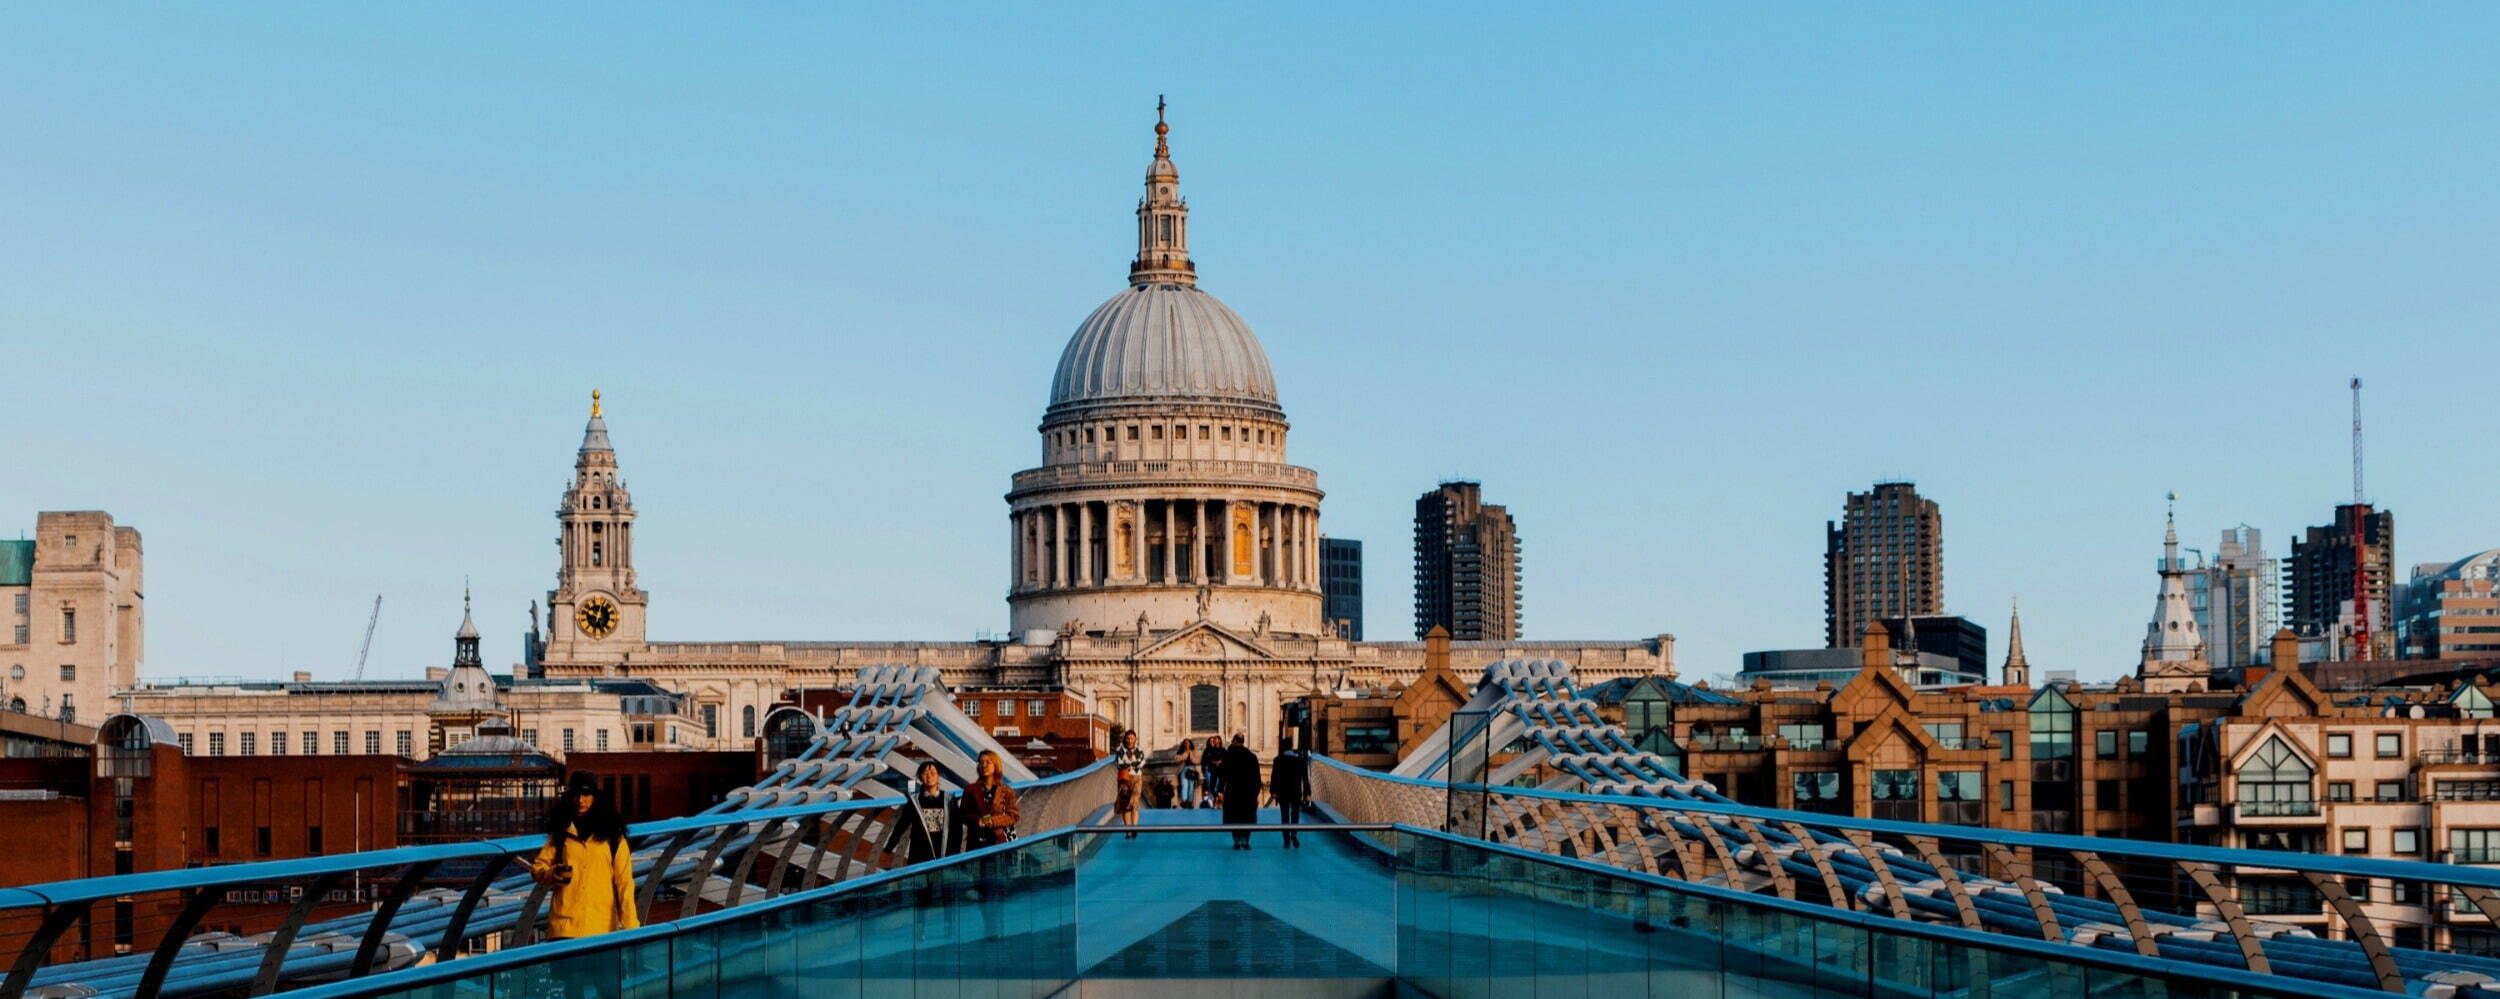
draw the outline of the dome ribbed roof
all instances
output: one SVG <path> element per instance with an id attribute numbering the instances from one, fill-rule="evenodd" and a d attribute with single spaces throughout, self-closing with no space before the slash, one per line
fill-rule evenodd
<path id="1" fill-rule="evenodd" d="M 1106 301 L 1082 323 L 1063 351 L 1051 388 L 1051 408 L 1083 403 L 1161 400 L 1233 402 L 1279 409 L 1273 376 L 1263 348 L 1248 325 L 1219 300 L 1193 286 L 1157 283 L 1132 286 Z"/>

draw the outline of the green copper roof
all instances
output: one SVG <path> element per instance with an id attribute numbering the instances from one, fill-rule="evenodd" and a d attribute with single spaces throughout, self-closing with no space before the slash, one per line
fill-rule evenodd
<path id="1" fill-rule="evenodd" d="M 35 542 L 31 540 L 0 541 L 0 585 L 30 585 L 35 552 Z"/>

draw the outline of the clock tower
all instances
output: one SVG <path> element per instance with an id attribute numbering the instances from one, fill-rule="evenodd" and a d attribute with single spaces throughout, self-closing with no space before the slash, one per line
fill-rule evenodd
<path id="1" fill-rule="evenodd" d="M 549 638 L 545 658 L 561 661 L 617 660 L 644 647 L 647 595 L 637 587 L 632 561 L 634 512 L 627 488 L 618 475 L 616 457 L 604 422 L 599 392 L 594 390 L 584 438 L 578 453 L 574 478 L 558 509 L 560 561 L 556 588 L 549 593 Z"/>

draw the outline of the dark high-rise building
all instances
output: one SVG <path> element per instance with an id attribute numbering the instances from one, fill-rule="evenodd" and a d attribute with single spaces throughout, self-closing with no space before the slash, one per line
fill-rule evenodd
<path id="1" fill-rule="evenodd" d="M 2283 622 L 2299 635 L 2329 638 L 2327 659 L 2379 660 L 2395 658 L 2393 587 L 2396 565 L 2393 547 L 2393 515 L 2364 503 L 2337 505 L 2333 524 L 2308 528 L 2304 537 L 2295 539 L 2285 565 L 2286 597 Z M 2356 622 L 2353 606 L 2356 560 L 2360 563 L 2363 590 L 2369 602 L 2368 621 Z M 2360 648 L 2355 636 L 2365 622 L 2370 635 L 2369 649 Z"/>
<path id="2" fill-rule="evenodd" d="M 1358 540 L 1322 536 L 1321 541 L 1321 575 L 1324 597 L 1323 620 L 1336 630 L 1337 636 L 1350 640 L 1362 640 L 1363 599 L 1362 590 L 1362 543 Z"/>
<path id="3" fill-rule="evenodd" d="M 1452 639 L 1465 641 L 1517 639 L 1521 633 L 1520 545 L 1513 521 L 1503 506 L 1482 504 L 1479 482 L 1447 482 L 1420 497 L 1416 504 L 1414 573 L 1415 633 L 1419 639 L 1436 624 L 1447 628 Z"/>
<path id="4" fill-rule="evenodd" d="M 1909 482 L 1884 482 L 1867 492 L 1848 494 L 1842 521 L 1827 523 L 1826 584 L 1826 643 L 1831 649 L 1856 646 L 1871 621 L 1938 614 L 1942 611 L 1941 515 L 1937 503 L 1920 496 Z"/>
<path id="5" fill-rule="evenodd" d="M 1963 674 L 1983 679 L 1988 672 L 1987 628 L 1960 616 L 1922 615 L 1910 622 L 1898 617 L 1883 618 L 1880 622 L 1889 633 L 1892 647 L 1897 650 L 1931 653 L 1953 659 Z"/>

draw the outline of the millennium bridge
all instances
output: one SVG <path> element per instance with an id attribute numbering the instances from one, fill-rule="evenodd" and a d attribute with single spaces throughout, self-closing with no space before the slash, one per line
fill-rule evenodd
<path id="1" fill-rule="evenodd" d="M 1108 823 L 1114 776 L 1106 763 L 1038 779 L 957 709 L 931 669 L 867 669 L 847 706 L 804 722 L 813 737 L 781 748 L 768 776 L 704 813 L 631 828 L 643 927 L 585 939 L 542 940 L 546 890 L 525 876 L 538 836 L 0 888 L 0 998 L 269 995 L 315 997 L 1063 995 L 1228 994 L 1290 995 L 2107 996 L 2500 997 L 2500 959 L 2396 946 L 2346 886 L 2376 878 L 2428 886 L 2448 909 L 2500 919 L 2500 870 L 1873 820 L 1741 805 L 1640 749 L 1577 692 L 1563 663 L 1512 660 L 1489 666 L 1470 703 L 1385 775 L 1314 758 L 1314 811 L 1286 850 L 1270 810 L 1244 853 L 1202 811 L 1150 810 L 1136 827 Z M 960 788 L 983 750 L 999 750 L 1025 802 L 1016 840 L 925 864 L 905 865 L 880 848 L 903 800 L 880 775 L 929 758 Z M 201 930 L 232 897 L 263 897 L 276 884 L 294 901 L 279 928 L 249 937 Z M 2298 924 L 2247 911 L 2241 878 L 2308 884 L 2317 903 Z M 124 953 L 95 958 L 80 929 L 104 912 L 152 914 Z M 348 918 L 313 918 L 349 884 L 363 908 Z"/>

